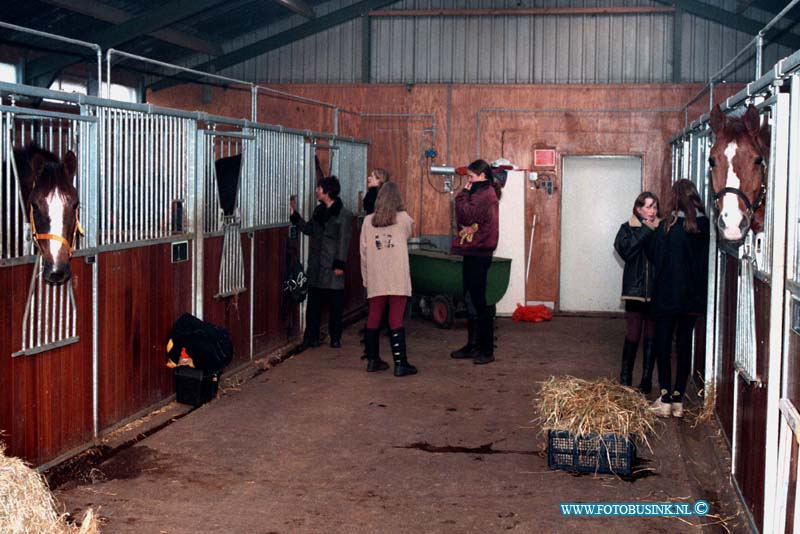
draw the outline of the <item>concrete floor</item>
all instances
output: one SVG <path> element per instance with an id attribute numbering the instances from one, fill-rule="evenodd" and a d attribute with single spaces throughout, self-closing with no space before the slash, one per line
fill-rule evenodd
<path id="1" fill-rule="evenodd" d="M 640 447 L 639 475 L 626 481 L 609 475 L 576 475 L 547 468 L 546 445 L 534 423 L 531 403 L 536 384 L 552 375 L 570 374 L 581 377 L 616 376 L 624 331 L 622 319 L 557 317 L 550 323 L 534 324 L 498 320 L 497 362 L 482 367 L 449 358 L 449 352 L 464 343 L 464 320 L 447 332 L 415 318 L 407 323 L 410 361 L 420 368 L 420 375 L 398 379 L 389 372 L 365 374 L 356 325 L 346 330 L 342 349 L 310 349 L 255 377 L 163 429 L 109 457 L 89 474 L 64 484 L 54 493 L 66 510 L 78 518 L 87 506 L 97 509 L 104 533 L 398 533 L 570 532 L 582 527 L 601 532 L 725 532 L 722 526 L 690 527 L 724 520 L 730 532 L 750 532 L 728 479 L 726 451 L 713 427 L 690 428 L 688 421 L 666 420 L 651 452 Z M 689 502 L 709 500 L 713 517 L 667 518 L 562 518 L 560 502 Z M 388 339 L 382 339 L 382 355 L 388 355 Z"/>

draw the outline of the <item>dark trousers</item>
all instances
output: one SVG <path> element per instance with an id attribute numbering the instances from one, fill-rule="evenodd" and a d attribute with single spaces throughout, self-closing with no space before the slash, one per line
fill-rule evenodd
<path id="1" fill-rule="evenodd" d="M 463 256 L 463 279 L 464 297 L 467 307 L 469 318 L 475 322 L 478 346 L 479 350 L 485 355 L 492 355 L 494 346 L 494 323 L 486 300 L 487 278 L 492 259 L 491 257 L 473 256 Z"/>
<path id="2" fill-rule="evenodd" d="M 661 316 L 656 319 L 655 338 L 655 349 L 657 354 L 659 386 L 661 390 L 666 390 L 670 395 L 677 391 L 677 396 L 672 397 L 679 402 L 685 393 L 689 375 L 691 371 L 692 345 L 692 338 L 695 324 L 697 320 L 697 315 L 679 315 Z M 675 337 L 677 364 L 675 381 L 673 386 L 671 378 L 671 361 L 673 332 Z"/>
<path id="3" fill-rule="evenodd" d="M 329 336 L 332 341 L 340 341 L 343 329 L 342 324 L 342 318 L 344 302 L 344 290 L 338 290 L 309 287 L 308 294 L 306 312 L 306 324 L 304 336 L 304 342 L 318 342 L 320 339 L 320 333 L 321 305 L 323 300 L 327 300 L 330 303 L 329 308 Z"/>
<path id="4" fill-rule="evenodd" d="M 480 320 L 485 319 L 489 319 L 489 308 L 486 302 L 487 277 L 492 258 L 480 256 L 464 256 L 463 261 L 462 280 L 464 292 L 464 296 L 468 311 L 469 317 Z"/>

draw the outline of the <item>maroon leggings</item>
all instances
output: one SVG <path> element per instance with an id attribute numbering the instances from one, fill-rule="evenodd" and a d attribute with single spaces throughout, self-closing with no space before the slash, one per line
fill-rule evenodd
<path id="1" fill-rule="evenodd" d="M 399 329 L 403 327 L 403 318 L 408 297 L 395 295 L 382 295 L 368 299 L 369 305 L 369 312 L 367 322 L 367 329 L 376 329 L 380 327 L 381 317 L 388 301 L 389 307 L 388 321 L 390 329 L 395 330 Z"/>

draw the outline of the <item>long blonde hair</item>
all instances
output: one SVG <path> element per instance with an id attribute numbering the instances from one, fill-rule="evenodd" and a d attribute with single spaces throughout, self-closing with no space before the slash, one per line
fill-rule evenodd
<path id="1" fill-rule="evenodd" d="M 396 216 L 398 212 L 406 210 L 398 187 L 395 182 L 390 181 L 385 183 L 379 190 L 376 201 L 375 210 L 372 221 L 373 227 L 384 227 L 392 225 L 396 223 Z"/>

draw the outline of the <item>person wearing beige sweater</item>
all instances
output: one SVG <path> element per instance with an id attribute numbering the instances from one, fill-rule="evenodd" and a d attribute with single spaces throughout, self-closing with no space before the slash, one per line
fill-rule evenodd
<path id="1" fill-rule="evenodd" d="M 388 303 L 391 347 L 395 366 L 393 375 L 400 377 L 417 373 L 417 368 L 407 361 L 405 333 L 403 318 L 407 300 L 412 295 L 407 242 L 413 231 L 413 220 L 405 210 L 399 189 L 394 182 L 387 182 L 379 190 L 375 206 L 375 212 L 365 218 L 361 231 L 360 243 L 361 270 L 363 283 L 367 291 L 369 309 L 365 339 L 365 350 L 367 358 L 367 372 L 383 371 L 389 368 L 388 364 L 379 357 L 379 328 L 382 314 Z"/>

